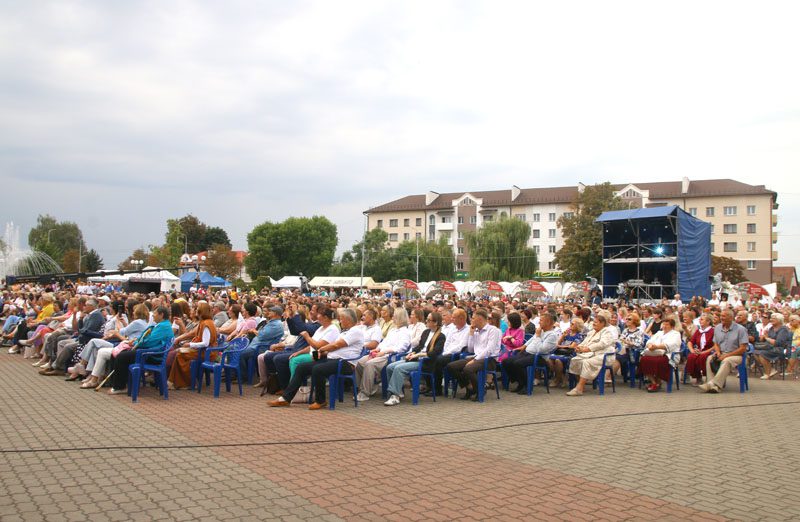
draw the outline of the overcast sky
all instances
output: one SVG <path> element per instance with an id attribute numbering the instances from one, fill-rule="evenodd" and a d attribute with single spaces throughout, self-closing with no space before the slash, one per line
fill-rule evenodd
<path id="1" fill-rule="evenodd" d="M 798 64 L 800 2 L 670 2 L 342 1 L 151 1 L 0 1 L 0 178 L 2 182 L 1 222 L 16 221 L 24 238 L 40 212 L 79 223 L 89 243 L 112 267 L 136 247 L 163 242 L 166 219 L 192 213 L 207 223 L 226 228 L 236 248 L 246 248 L 246 233 L 263 221 L 322 214 L 339 225 L 340 252 L 361 237 L 366 208 L 412 193 L 566 185 L 607 181 L 627 182 L 730 177 L 779 191 L 779 264 L 800 264 L 797 227 L 800 217 L 800 70 Z"/>

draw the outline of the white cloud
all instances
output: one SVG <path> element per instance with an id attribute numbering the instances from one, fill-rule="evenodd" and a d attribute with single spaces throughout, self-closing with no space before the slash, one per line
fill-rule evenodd
<path id="1" fill-rule="evenodd" d="M 228 230 L 238 247 L 254 224 L 295 214 L 327 214 L 339 223 L 344 248 L 361 233 L 363 209 L 411 193 L 605 181 L 639 181 L 728 177 L 765 185 L 781 194 L 781 232 L 791 233 L 799 216 L 792 182 L 800 165 L 800 70 L 793 66 L 800 39 L 795 27 L 800 8 L 796 2 L 677 2 L 348 2 L 151 2 L 128 4 L 89 1 L 9 4 L 0 8 L 0 66 L 5 72 L 0 87 L 0 167 L 7 189 L 26 195 L 6 204 L 7 217 L 28 226 L 44 211 L 85 225 L 112 213 L 123 234 L 111 241 L 100 225 L 86 235 L 111 263 L 134 247 L 162 241 L 165 219 L 191 212 Z M 790 240 L 778 244 L 781 260 L 800 263 L 800 249 Z"/>

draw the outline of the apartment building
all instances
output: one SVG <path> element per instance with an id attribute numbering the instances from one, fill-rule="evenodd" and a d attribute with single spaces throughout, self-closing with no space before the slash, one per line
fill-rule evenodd
<path id="1" fill-rule="evenodd" d="M 395 247 L 404 240 L 424 239 L 428 241 L 437 241 L 444 238 L 453 248 L 456 259 L 456 270 L 470 271 L 470 260 L 464 239 L 464 234 L 504 215 L 525 221 L 532 227 L 529 245 L 537 251 L 540 271 L 558 270 L 554 260 L 555 253 L 563 246 L 563 237 L 556 221 L 564 214 L 572 212 L 571 204 L 586 185 L 580 184 L 575 186 L 532 188 L 522 189 L 514 185 L 509 190 L 439 193 L 431 191 L 425 194 L 411 195 L 366 210 L 368 229 L 383 228 L 389 235 L 389 247 Z M 616 194 L 634 208 L 675 204 L 712 225 L 712 253 L 737 259 L 742 265 L 749 280 L 760 283 L 771 282 L 773 261 L 778 260 L 774 245 L 777 241 L 777 194 L 761 185 L 751 185 L 730 179 L 694 180 L 684 179 L 676 181 L 615 185 Z"/>

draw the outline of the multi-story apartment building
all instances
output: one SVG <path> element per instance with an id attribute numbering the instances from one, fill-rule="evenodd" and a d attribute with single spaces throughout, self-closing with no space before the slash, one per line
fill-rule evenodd
<path id="1" fill-rule="evenodd" d="M 537 251 L 540 271 L 558 270 L 553 257 L 563 244 L 563 237 L 557 223 L 559 217 L 572 211 L 572 203 L 585 185 L 521 189 L 517 185 L 508 190 L 441 193 L 431 191 L 425 194 L 406 196 L 367 210 L 368 229 L 383 228 L 389 235 L 389 247 L 396 247 L 401 241 L 418 238 L 436 242 L 444 237 L 453 248 L 456 258 L 456 270 L 469 271 L 470 260 L 463 234 L 503 215 L 528 222 L 532 228 L 529 245 Z M 737 259 L 743 266 L 748 280 L 767 284 L 772 279 L 772 263 L 778 258 L 773 246 L 777 241 L 777 194 L 761 185 L 751 185 L 728 179 L 702 180 L 692 181 L 685 177 L 679 181 L 614 185 L 617 195 L 634 207 L 677 205 L 695 216 L 712 224 L 712 253 Z"/>

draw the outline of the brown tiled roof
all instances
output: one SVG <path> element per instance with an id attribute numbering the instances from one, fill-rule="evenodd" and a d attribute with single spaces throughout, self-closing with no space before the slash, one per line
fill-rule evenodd
<path id="1" fill-rule="evenodd" d="M 791 266 L 773 266 L 772 271 L 772 278 L 773 282 L 782 281 L 784 285 L 790 285 L 795 277 L 796 279 L 796 272 L 795 267 Z"/>
<path id="2" fill-rule="evenodd" d="M 424 210 L 439 210 L 451 208 L 453 199 L 457 199 L 467 193 L 483 200 L 483 206 L 510 206 L 573 202 L 578 192 L 577 186 L 532 188 L 522 189 L 516 200 L 512 201 L 512 190 L 476 191 L 466 191 L 451 193 L 442 193 L 429 205 L 425 205 L 426 195 L 422 194 L 407 196 L 369 209 L 367 213 Z M 777 195 L 762 185 L 755 186 L 728 179 L 716 179 L 714 180 L 691 180 L 687 194 L 681 194 L 682 181 L 643 183 L 633 183 L 638 189 L 649 190 L 650 199 L 685 198 L 715 196 L 749 195 L 768 194 Z M 612 186 L 617 190 L 627 186 L 627 184 L 616 184 Z"/>

